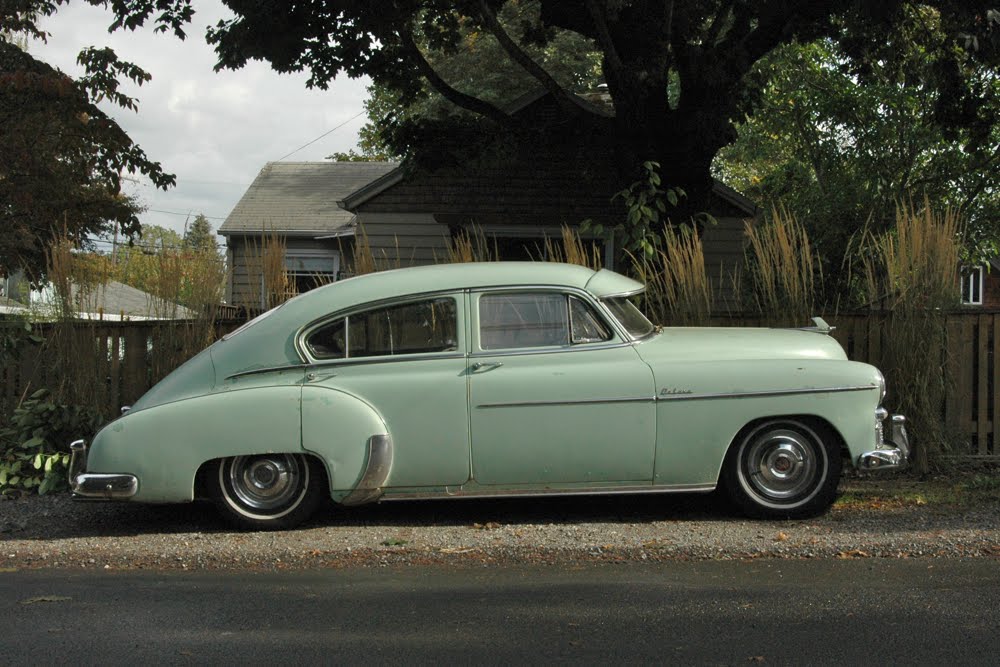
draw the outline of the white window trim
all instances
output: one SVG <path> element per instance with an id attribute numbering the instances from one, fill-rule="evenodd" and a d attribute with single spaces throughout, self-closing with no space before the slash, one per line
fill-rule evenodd
<path id="1" fill-rule="evenodd" d="M 976 306 L 982 306 L 984 302 L 984 282 L 985 266 L 977 266 L 961 277 L 962 282 L 961 297 L 963 305 Z M 978 295 L 978 299 L 974 299 L 974 295 Z"/>

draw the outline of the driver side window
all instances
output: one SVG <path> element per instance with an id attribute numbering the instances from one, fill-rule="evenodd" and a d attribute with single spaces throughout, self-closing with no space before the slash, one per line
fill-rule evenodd
<path id="1" fill-rule="evenodd" d="M 577 297 L 564 294 L 544 292 L 540 293 L 518 292 L 483 294 L 479 300 L 479 325 L 480 347 L 485 350 L 564 346 L 609 341 L 612 337 L 611 330 L 589 304 Z"/>

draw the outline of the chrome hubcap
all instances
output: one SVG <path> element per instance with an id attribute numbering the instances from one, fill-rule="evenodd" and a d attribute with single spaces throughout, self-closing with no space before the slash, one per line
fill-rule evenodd
<path id="1" fill-rule="evenodd" d="M 817 478 L 817 451 L 806 435 L 790 429 L 777 429 L 765 432 L 748 443 L 744 460 L 744 471 L 753 490 L 766 497 L 779 500 L 795 498 L 808 490 Z"/>
<path id="2" fill-rule="evenodd" d="M 247 506 L 260 510 L 269 510 L 281 507 L 294 497 L 301 487 L 300 480 L 304 472 L 297 456 L 290 455 L 235 456 L 229 463 L 228 477 L 230 485 L 238 499 Z"/>

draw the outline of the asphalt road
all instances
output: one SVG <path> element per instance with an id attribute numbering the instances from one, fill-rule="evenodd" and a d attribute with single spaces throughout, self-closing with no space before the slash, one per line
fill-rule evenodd
<path id="1" fill-rule="evenodd" d="M 690 664 L 997 664 L 1000 649 L 1000 562 L 989 560 L 819 560 L 632 564 L 617 566 L 476 568 L 428 567 L 319 570 L 291 572 L 0 571 L 0 623 L 5 649 L 0 664 L 129 664 L 470 663 L 632 662 Z"/>

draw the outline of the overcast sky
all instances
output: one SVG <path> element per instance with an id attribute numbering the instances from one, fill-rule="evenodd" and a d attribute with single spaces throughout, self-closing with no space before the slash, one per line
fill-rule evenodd
<path id="1" fill-rule="evenodd" d="M 42 24 L 51 35 L 47 44 L 35 42 L 29 48 L 33 55 L 74 76 L 82 72 L 75 62 L 78 52 L 86 46 L 111 46 L 120 58 L 135 63 L 151 74 L 153 80 L 139 88 L 131 87 L 126 92 L 139 99 L 138 113 L 104 104 L 104 108 L 152 158 L 177 177 L 177 186 L 163 193 L 143 179 L 131 190 L 149 210 L 141 215 L 142 222 L 182 230 L 188 215 L 206 214 L 216 230 L 268 160 L 313 161 L 356 146 L 357 132 L 366 120 L 363 111 L 366 80 L 337 79 L 326 91 L 306 89 L 306 75 L 278 75 L 263 63 L 254 63 L 238 71 L 213 72 L 214 53 L 204 40 L 205 28 L 228 15 L 228 10 L 215 0 L 198 0 L 196 14 L 184 42 L 169 34 L 154 34 L 151 29 L 109 34 L 110 13 L 85 3 L 69 3 Z M 339 125 L 343 126 L 310 146 L 284 157 Z"/>

